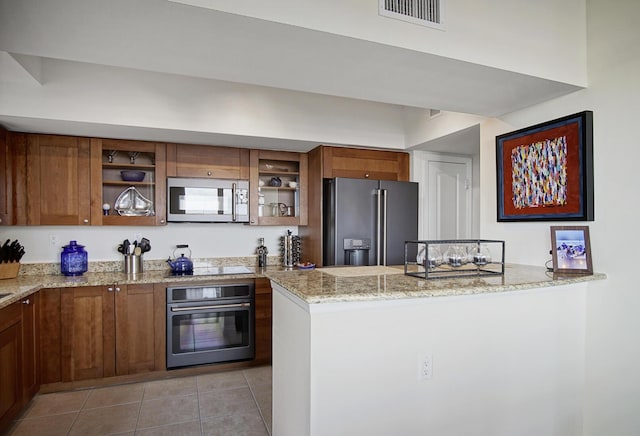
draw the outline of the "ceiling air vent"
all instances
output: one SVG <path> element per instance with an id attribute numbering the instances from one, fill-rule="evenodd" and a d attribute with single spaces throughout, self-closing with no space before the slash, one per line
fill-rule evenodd
<path id="1" fill-rule="evenodd" d="M 442 28 L 442 4 L 443 0 L 379 0 L 379 14 L 385 16 L 402 20 L 412 23 L 431 27 Z"/>

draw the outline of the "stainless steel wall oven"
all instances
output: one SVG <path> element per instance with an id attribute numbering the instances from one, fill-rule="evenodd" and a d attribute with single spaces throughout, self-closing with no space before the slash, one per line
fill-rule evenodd
<path id="1" fill-rule="evenodd" d="M 250 359 L 254 357 L 254 283 L 251 281 L 232 284 L 216 284 L 167 288 L 167 368 Z"/>

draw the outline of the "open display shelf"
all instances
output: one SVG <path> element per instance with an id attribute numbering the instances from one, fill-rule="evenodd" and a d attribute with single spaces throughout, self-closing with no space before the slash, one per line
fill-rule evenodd
<path id="1" fill-rule="evenodd" d="M 253 174 L 251 179 L 255 197 L 255 204 L 252 210 L 252 223 L 263 225 L 299 225 L 301 221 L 303 178 L 303 173 L 306 169 L 306 161 L 302 162 L 300 153 L 261 151 L 254 151 L 252 157 Z"/>
<path id="2" fill-rule="evenodd" d="M 100 202 L 94 210 L 101 213 L 101 225 L 152 225 L 163 224 L 165 220 L 156 214 L 164 215 L 164 205 L 159 205 L 158 201 L 165 192 L 163 187 L 158 185 L 165 178 L 165 166 L 160 164 L 165 158 L 163 153 L 158 154 L 162 149 L 157 144 L 131 141 L 103 140 L 96 144 L 96 154 L 98 159 L 96 171 L 100 177 L 99 190 L 94 191 L 96 195 L 100 195 Z M 122 171 L 144 172 L 144 178 L 140 181 L 123 180 Z M 102 210 L 103 206 L 109 204 L 107 211 Z"/>

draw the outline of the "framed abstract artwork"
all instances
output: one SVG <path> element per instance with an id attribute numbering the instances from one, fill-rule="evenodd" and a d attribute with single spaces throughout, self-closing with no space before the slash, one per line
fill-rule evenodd
<path id="1" fill-rule="evenodd" d="M 594 221 L 593 166 L 593 112 L 585 111 L 501 135 L 496 137 L 497 191 L 497 220 L 502 222 L 525 221 Z"/>
<path id="2" fill-rule="evenodd" d="M 589 230 L 588 226 L 551 226 L 551 237 L 552 249 L 553 269 L 554 273 L 571 273 L 592 274 L 593 272 Z"/>

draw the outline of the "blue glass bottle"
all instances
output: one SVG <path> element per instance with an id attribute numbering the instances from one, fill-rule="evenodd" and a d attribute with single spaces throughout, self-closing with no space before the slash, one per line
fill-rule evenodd
<path id="1" fill-rule="evenodd" d="M 63 251 L 61 254 L 61 271 L 64 276 L 77 276 L 81 275 L 88 270 L 88 255 L 83 246 L 78 244 L 73 240 L 67 245 L 63 246 Z"/>

